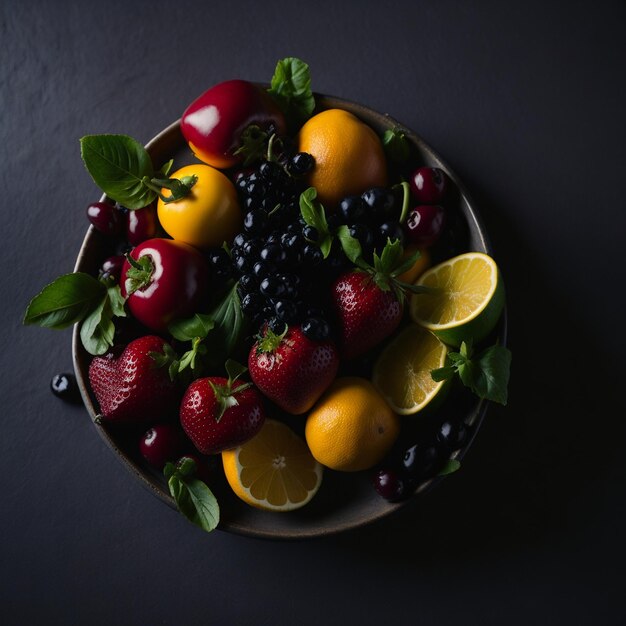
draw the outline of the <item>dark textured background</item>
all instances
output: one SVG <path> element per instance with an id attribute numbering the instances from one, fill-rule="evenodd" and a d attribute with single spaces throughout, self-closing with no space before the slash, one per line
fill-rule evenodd
<path id="1" fill-rule="evenodd" d="M 3 624 L 437 624 L 624 624 L 626 409 L 621 389 L 625 368 L 623 247 L 626 231 L 624 199 L 626 8 L 623 2 L 477 2 L 381 2 L 172 2 L 3 0 L 0 6 L 0 201 L 5 235 L 2 246 L 2 395 L 0 541 L 0 619 Z M 365 103 L 402 121 L 433 145 L 465 181 L 487 223 L 508 287 L 513 365 L 509 407 L 491 412 L 461 471 L 392 520 L 345 535 L 302 543 L 279 543 L 199 531 L 140 487 L 101 442 L 83 409 L 65 406 L 47 391 L 51 374 L 71 367 L 70 333 L 20 327 L 21 315 L 30 297 L 57 275 L 71 270 L 86 228 L 83 208 L 99 195 L 81 164 L 77 138 L 88 133 L 123 132 L 145 141 L 179 116 L 186 104 L 211 84 L 234 77 L 268 81 L 278 57 L 297 55 L 311 64 L 315 90 Z"/>

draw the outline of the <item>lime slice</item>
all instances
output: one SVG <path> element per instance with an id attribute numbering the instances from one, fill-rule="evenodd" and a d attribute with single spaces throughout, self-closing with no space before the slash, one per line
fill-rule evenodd
<path id="1" fill-rule="evenodd" d="M 495 328 L 503 309 L 505 299 L 504 286 L 497 265 L 491 257 L 483 253 L 469 252 L 452 258 L 424 272 L 415 284 L 436 289 L 435 293 L 415 294 L 411 297 L 410 308 L 411 318 L 419 325 L 431 331 L 444 342 L 453 346 L 459 346 L 462 342 L 472 340 L 476 343 L 483 339 Z"/>
<path id="2" fill-rule="evenodd" d="M 448 347 L 430 332 L 415 324 L 411 324 L 397 335 L 381 352 L 373 370 L 373 383 L 394 411 L 402 415 L 414 414 L 431 405 L 435 399 L 441 397 L 448 387 L 447 381 L 436 382 L 432 379 L 431 370 L 445 366 Z"/>

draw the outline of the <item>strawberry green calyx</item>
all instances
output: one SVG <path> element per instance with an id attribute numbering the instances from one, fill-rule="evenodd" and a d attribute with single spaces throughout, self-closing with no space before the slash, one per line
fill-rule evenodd
<path id="1" fill-rule="evenodd" d="M 279 334 L 273 332 L 269 327 L 265 329 L 265 331 L 257 336 L 256 350 L 257 354 L 264 353 L 272 353 L 276 351 L 289 330 L 288 326 L 285 324 L 285 330 Z"/>
<path id="2" fill-rule="evenodd" d="M 229 379 L 225 385 L 216 384 L 209 378 L 208 383 L 212 390 L 219 408 L 218 415 L 216 415 L 215 420 L 218 424 L 224 414 L 227 410 L 239 404 L 235 395 L 251 387 L 253 383 L 242 383 L 234 386 L 238 378 L 247 371 L 247 368 L 231 359 L 227 359 L 225 367 Z"/>
<path id="3" fill-rule="evenodd" d="M 417 250 L 407 258 L 404 257 L 404 249 L 399 240 L 391 241 L 388 237 L 387 242 L 380 255 L 374 251 L 373 260 L 373 267 L 361 258 L 356 259 L 356 265 L 362 270 L 369 274 L 376 285 L 383 291 L 393 290 L 399 301 L 403 302 L 407 291 L 414 293 L 432 293 L 432 289 L 403 282 L 396 278 L 413 266 L 420 256 L 419 250 Z"/>

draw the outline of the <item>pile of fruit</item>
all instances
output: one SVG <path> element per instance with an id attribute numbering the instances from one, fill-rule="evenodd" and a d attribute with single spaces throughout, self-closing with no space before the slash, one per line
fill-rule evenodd
<path id="1" fill-rule="evenodd" d="M 268 91 L 248 81 L 232 80 L 213 86 L 185 109 L 180 132 L 199 162 L 173 171 L 173 162 L 154 164 L 141 144 L 124 135 L 85 136 L 81 141 L 82 156 L 89 173 L 108 197 L 87 207 L 88 220 L 120 252 L 102 261 L 97 277 L 79 272 L 61 276 L 31 301 L 24 322 L 59 329 L 79 322 L 82 345 L 92 356 L 88 380 L 99 409 L 99 420 L 112 428 L 143 428 L 136 446 L 147 463 L 164 473 L 181 513 L 208 531 L 219 523 L 219 507 L 210 489 L 217 470 L 211 459 L 221 458 L 225 478 L 235 494 L 250 505 L 273 511 L 289 511 L 307 504 L 321 487 L 323 471 L 371 472 L 375 490 L 390 502 L 407 498 L 423 480 L 459 467 L 453 455 L 466 444 L 471 433 L 461 406 L 469 389 L 480 397 L 505 403 L 510 353 L 499 345 L 473 349 L 492 335 L 504 306 L 503 279 L 490 256 L 464 250 L 464 221 L 454 206 L 455 186 L 442 170 L 421 164 L 402 128 L 389 128 L 382 137 L 353 114 L 341 109 L 316 110 L 307 65 L 290 57 L 279 62 Z M 420 424 L 429 423 L 429 431 L 418 434 Z"/>

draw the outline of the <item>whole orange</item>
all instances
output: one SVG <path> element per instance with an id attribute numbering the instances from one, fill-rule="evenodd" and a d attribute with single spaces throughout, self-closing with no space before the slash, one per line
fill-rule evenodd
<path id="1" fill-rule="evenodd" d="M 382 144 L 375 131 L 352 114 L 342 109 L 328 109 L 310 118 L 302 127 L 298 136 L 298 150 L 312 155 L 316 161 L 314 167 L 308 178 L 309 184 L 316 188 L 319 201 L 331 210 L 346 196 L 360 194 L 368 188 L 387 185 L 387 166 Z"/>
<path id="2" fill-rule="evenodd" d="M 305 427 L 305 437 L 313 457 L 321 464 L 332 469 L 342 471 L 359 471 L 371 468 L 383 458 L 395 441 L 399 433 L 399 420 L 378 391 L 369 380 L 356 377 L 337 378 L 319 400 L 308 415 Z"/>

